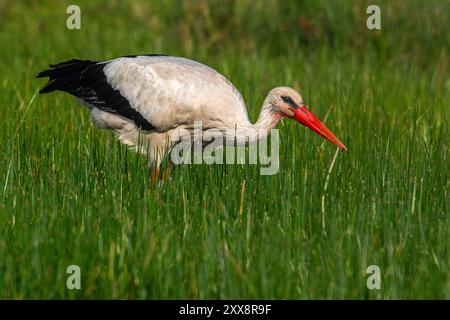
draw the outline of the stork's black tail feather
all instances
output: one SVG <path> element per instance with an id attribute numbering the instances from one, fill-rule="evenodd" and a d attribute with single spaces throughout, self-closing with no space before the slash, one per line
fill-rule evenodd
<path id="1" fill-rule="evenodd" d="M 65 91 L 75 96 L 80 87 L 80 83 L 82 72 L 91 65 L 98 63 L 100 61 L 72 59 L 67 61 L 53 65 L 49 65 L 50 69 L 45 70 L 41 72 L 37 75 L 37 78 L 45 77 L 49 77 L 49 80 L 45 87 L 44 86 L 38 93 L 48 93 L 56 90 Z"/>

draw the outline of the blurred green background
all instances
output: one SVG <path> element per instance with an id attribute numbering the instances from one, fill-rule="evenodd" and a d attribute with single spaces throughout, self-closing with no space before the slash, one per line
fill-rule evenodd
<path id="1" fill-rule="evenodd" d="M 445 0 L 353 1 L 347 0 L 247 1 L 14 1 L 0 0 L 0 233 L 0 298 L 113 298 L 164 299 L 200 298 L 363 299 L 450 298 L 449 102 L 450 98 L 449 46 L 450 2 Z M 35 95 L 44 82 L 34 76 L 49 64 L 73 58 L 101 60 L 137 53 L 161 53 L 195 59 L 217 69 L 234 83 L 245 99 L 251 119 L 256 120 L 268 89 L 285 84 L 300 90 L 305 101 L 350 149 L 350 154 L 340 154 L 329 178 L 328 190 L 323 190 L 334 149 L 306 129 L 286 121 L 279 125 L 281 138 L 280 171 L 276 176 L 260 176 L 258 166 L 183 166 L 172 172 L 172 179 L 156 190 L 150 189 L 146 159 L 125 149 L 111 133 L 92 128 L 88 113 L 66 94 Z M 73 263 L 82 269 L 82 290 L 68 290 L 66 268 Z M 66 29 L 66 7 L 75 3 L 81 8 L 81 30 Z M 382 290 L 368 290 L 366 268 L 373 264 L 381 266 Z M 367 8 L 371 3 L 381 7 L 381 30 L 367 30 Z"/>

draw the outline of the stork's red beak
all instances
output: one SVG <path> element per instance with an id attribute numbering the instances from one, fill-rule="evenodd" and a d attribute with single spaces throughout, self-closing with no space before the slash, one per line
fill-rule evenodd
<path id="1" fill-rule="evenodd" d="M 307 109 L 305 105 L 301 105 L 300 109 L 295 109 L 291 108 L 295 115 L 292 118 L 296 120 L 300 123 L 308 127 L 315 132 L 321 136 L 325 139 L 339 147 L 343 151 L 348 151 L 345 145 L 326 127 L 309 109 Z"/>

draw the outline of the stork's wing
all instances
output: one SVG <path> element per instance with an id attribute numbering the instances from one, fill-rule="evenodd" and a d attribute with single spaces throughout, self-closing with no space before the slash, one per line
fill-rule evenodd
<path id="1" fill-rule="evenodd" d="M 196 120 L 207 120 L 202 107 L 211 105 L 212 101 L 217 101 L 215 108 L 226 107 L 231 119 L 248 119 L 244 102 L 239 92 L 228 80 L 216 71 L 202 64 L 188 59 L 155 55 L 145 56 L 128 56 L 108 61 L 101 62 L 86 60 L 72 60 L 55 65 L 50 65 L 51 69 L 39 73 L 38 77 L 49 77 L 49 83 L 39 92 L 44 93 L 58 90 L 67 92 L 104 111 L 120 115 L 133 121 L 139 127 L 144 130 L 166 130 L 181 124 L 191 123 Z M 215 119 L 214 110 L 208 110 L 208 114 Z"/>
<path id="2" fill-rule="evenodd" d="M 49 81 L 47 85 L 39 91 L 42 93 L 46 93 L 58 90 L 67 92 L 82 100 L 86 103 L 108 112 L 118 114 L 131 120 L 139 127 L 145 130 L 155 129 L 148 121 L 143 118 L 141 114 L 134 109 L 126 98 L 121 95 L 119 91 L 113 88 L 109 83 L 103 71 L 104 67 L 109 62 L 102 62 L 87 60 L 81 60 L 73 59 L 68 61 L 54 65 L 50 65 L 51 69 L 46 70 L 39 73 L 37 77 L 49 77 Z"/>

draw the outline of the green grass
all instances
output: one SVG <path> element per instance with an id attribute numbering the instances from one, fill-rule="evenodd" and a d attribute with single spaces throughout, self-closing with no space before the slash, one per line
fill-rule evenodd
<path id="1" fill-rule="evenodd" d="M 82 30 L 70 31 L 65 28 L 66 6 L 74 2 L 4 1 L 0 1 L 0 298 L 137 298 L 141 299 L 222 298 L 278 298 L 282 299 L 343 298 L 361 299 L 450 298 L 450 150 L 449 1 L 375 1 L 382 9 L 382 30 L 369 32 L 365 26 L 367 1 L 185 1 L 144 1 L 126 5 L 121 1 L 81 1 Z M 349 146 L 349 154 L 339 154 L 324 193 L 324 185 L 335 148 L 305 128 L 287 120 L 279 126 L 281 139 L 280 172 L 273 176 L 260 176 L 258 166 L 206 165 L 181 166 L 172 172 L 172 179 L 158 189 L 151 189 L 146 159 L 121 146 L 112 133 L 93 128 L 88 113 L 67 94 L 35 95 L 44 82 L 33 77 L 48 64 L 71 58 L 107 59 L 134 53 L 162 53 L 193 58 L 222 71 L 242 92 L 254 121 L 268 89 L 285 84 L 299 89 L 308 105 Z M 66 267 L 74 263 L 82 267 L 82 289 L 71 291 L 66 288 Z M 366 268 L 373 264 L 381 266 L 382 290 L 368 290 Z"/>

